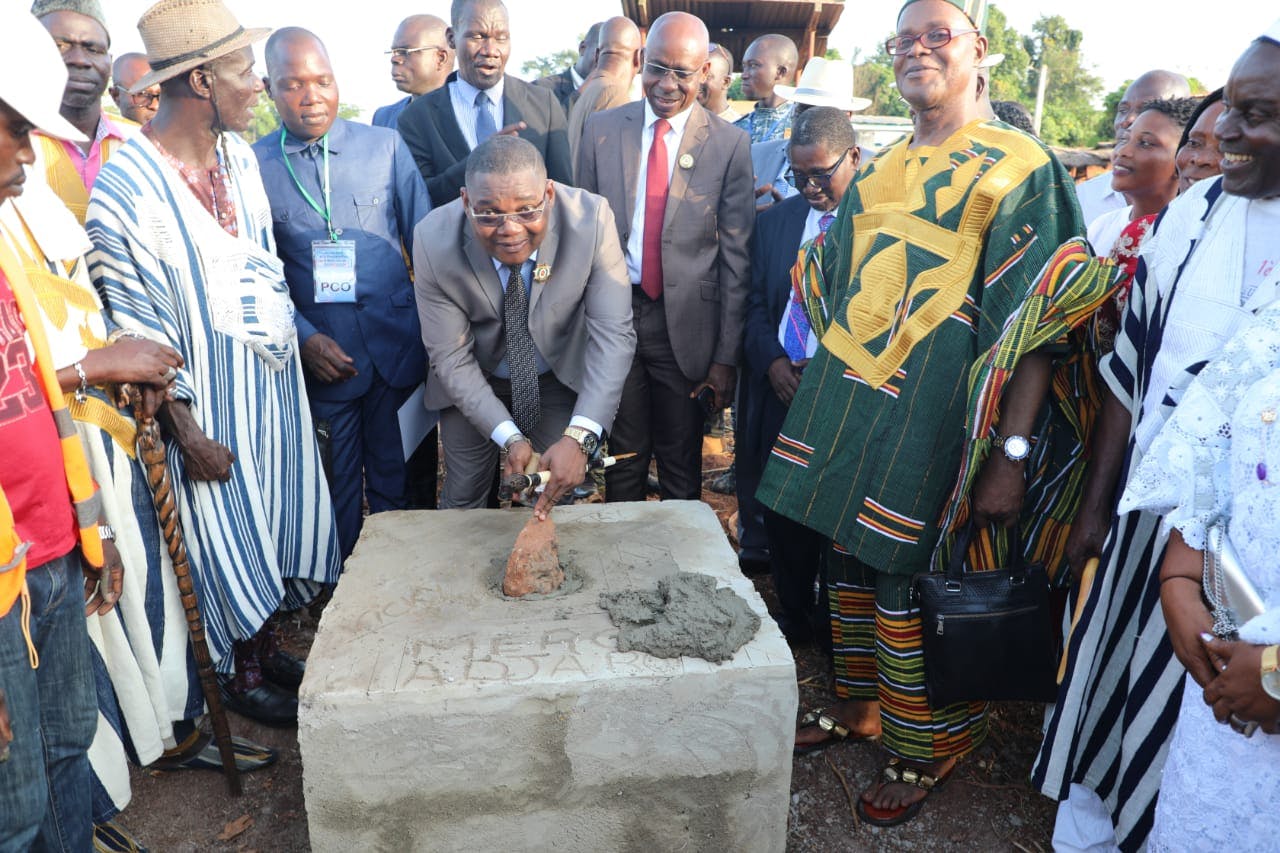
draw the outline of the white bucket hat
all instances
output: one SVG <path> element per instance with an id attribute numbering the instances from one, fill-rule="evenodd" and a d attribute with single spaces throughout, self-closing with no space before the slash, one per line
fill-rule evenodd
<path id="1" fill-rule="evenodd" d="M 850 63 L 835 60 L 829 61 L 821 57 L 814 57 L 806 64 L 796 87 L 777 85 L 774 90 L 781 97 L 799 103 L 811 106 L 833 107 L 844 111 L 855 112 L 863 110 L 872 104 L 870 99 L 853 97 L 853 68 Z"/>
<path id="2" fill-rule="evenodd" d="M 47 134 L 75 142 L 86 142 L 86 137 L 59 114 L 59 110 L 68 75 L 59 51 L 48 31 L 25 9 L 25 4 L 3 1 L 0 5 L 0 99 L 34 126 Z"/>

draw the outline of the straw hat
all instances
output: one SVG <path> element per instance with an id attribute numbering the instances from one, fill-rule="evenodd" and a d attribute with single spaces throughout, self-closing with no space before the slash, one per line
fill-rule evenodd
<path id="1" fill-rule="evenodd" d="M 47 134 L 75 142 L 86 142 L 86 137 L 59 114 L 62 98 L 68 75 L 57 46 L 43 26 L 18 3 L 0 2 L 0 99 L 29 122 Z"/>
<path id="2" fill-rule="evenodd" d="M 851 64 L 843 61 L 829 61 L 821 57 L 814 57 L 807 63 L 796 86 L 775 85 L 774 91 L 783 98 L 811 106 L 832 107 L 849 112 L 862 111 L 872 104 L 870 99 L 853 97 L 853 69 Z"/>
<path id="3" fill-rule="evenodd" d="M 152 71 L 138 80 L 128 91 L 136 93 L 264 39 L 271 32 L 270 28 L 244 29 L 220 0 L 161 0 L 143 14 L 138 23 L 138 29 L 144 43 Z"/>

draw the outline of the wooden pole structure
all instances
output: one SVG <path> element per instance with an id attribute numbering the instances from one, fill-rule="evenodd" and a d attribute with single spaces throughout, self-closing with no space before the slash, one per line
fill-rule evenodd
<path id="1" fill-rule="evenodd" d="M 184 540 L 179 521 L 177 504 L 165 455 L 165 448 L 155 416 L 145 412 L 140 391 L 134 387 L 122 391 L 133 404 L 137 428 L 137 452 L 144 465 L 155 508 L 171 559 L 186 617 L 201 686 L 208 709 L 228 788 L 232 796 L 240 796 L 242 790 L 226 712 L 222 704 L 219 688 L 192 579 Z"/>

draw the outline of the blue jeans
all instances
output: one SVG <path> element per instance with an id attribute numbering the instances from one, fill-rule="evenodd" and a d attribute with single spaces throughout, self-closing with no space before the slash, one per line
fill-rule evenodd
<path id="1" fill-rule="evenodd" d="M 92 850 L 90 765 L 86 754 L 96 730 L 97 708 L 91 661 L 91 648 L 84 615 L 83 584 L 78 548 L 31 571 L 27 575 L 31 598 L 31 635 L 40 658 L 40 668 L 32 670 L 21 628 L 21 601 L 0 622 L 0 688 L 5 692 L 14 738 L 9 759 L 0 764 L 0 853 L 31 850 L 80 852 Z"/>

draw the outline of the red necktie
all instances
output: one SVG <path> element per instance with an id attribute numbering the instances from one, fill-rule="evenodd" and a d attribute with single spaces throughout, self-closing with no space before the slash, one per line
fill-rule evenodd
<path id="1" fill-rule="evenodd" d="M 663 225 L 668 191 L 668 162 L 665 135 L 671 126 L 666 119 L 660 118 L 655 121 L 653 128 L 653 139 L 648 156 L 646 176 L 644 226 L 641 271 L 641 288 L 650 299 L 656 301 L 661 297 L 663 290 L 663 275 L 661 249 Z"/>

